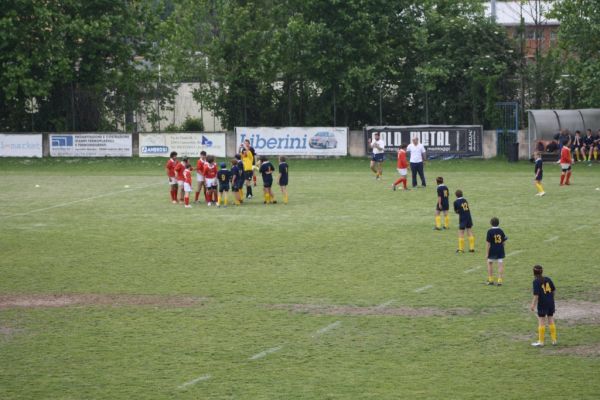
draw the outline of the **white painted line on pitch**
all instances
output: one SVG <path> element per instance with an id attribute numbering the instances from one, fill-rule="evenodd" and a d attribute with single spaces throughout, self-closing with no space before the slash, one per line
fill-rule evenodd
<path id="1" fill-rule="evenodd" d="M 313 336 L 314 337 L 321 335 L 328 332 L 329 331 L 338 327 L 341 325 L 341 321 L 337 321 L 325 327 L 318 330 Z"/>
<path id="2" fill-rule="evenodd" d="M 482 266 L 477 266 L 475 267 L 474 267 L 470 269 L 465 270 L 464 273 L 470 273 L 478 270 L 482 268 Z"/>
<path id="3" fill-rule="evenodd" d="M 268 355 L 269 354 L 276 352 L 282 349 L 283 346 L 278 346 L 266 350 L 256 354 L 250 357 L 249 360 L 256 360 L 264 357 Z"/>
<path id="4" fill-rule="evenodd" d="M 588 228 L 590 226 L 586 225 L 582 225 L 577 227 L 576 227 L 572 230 L 573 232 Z"/>
<path id="5" fill-rule="evenodd" d="M 517 250 L 507 254 L 506 257 L 513 256 L 517 255 L 523 252 L 523 250 Z"/>
<path id="6" fill-rule="evenodd" d="M 552 242 L 557 240 L 561 237 L 557 236 L 554 236 L 549 238 L 545 240 L 543 241 L 545 242 Z"/>
<path id="7" fill-rule="evenodd" d="M 433 287 L 433 285 L 426 285 L 426 286 L 413 290 L 418 293 L 421 292 L 422 292 L 429 289 Z"/>
<path id="8" fill-rule="evenodd" d="M 395 299 L 392 299 L 388 301 L 381 304 L 375 307 L 379 309 L 380 308 L 384 308 L 390 305 L 396 301 Z"/>
<path id="9" fill-rule="evenodd" d="M 32 210 L 24 213 L 14 214 L 10 215 L 0 216 L 0 219 L 4 218 L 8 218 L 28 215 L 57 208 L 65 207 L 70 205 L 93 200 L 100 198 L 111 196 L 116 194 L 120 194 L 137 190 L 142 189 L 153 186 L 160 185 L 156 182 L 155 184 L 147 185 L 135 188 L 128 189 L 106 193 L 99 195 L 77 200 L 69 202 L 63 203 L 48 207 L 39 209 Z"/>
<path id="10" fill-rule="evenodd" d="M 202 381 L 205 381 L 211 378 L 211 375 L 204 375 L 178 386 L 178 389 L 183 389 L 187 387 L 195 384 Z"/>

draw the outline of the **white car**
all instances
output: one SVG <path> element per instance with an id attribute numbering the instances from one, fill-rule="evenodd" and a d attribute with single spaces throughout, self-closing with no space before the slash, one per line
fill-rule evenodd
<path id="1" fill-rule="evenodd" d="M 333 132 L 324 131 L 316 133 L 310 140 L 308 145 L 312 148 L 332 149 L 337 147 L 337 140 Z"/>

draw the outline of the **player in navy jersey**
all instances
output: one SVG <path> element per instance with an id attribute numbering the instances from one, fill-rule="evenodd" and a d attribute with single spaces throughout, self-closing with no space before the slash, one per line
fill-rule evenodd
<path id="1" fill-rule="evenodd" d="M 273 178 L 273 173 L 275 169 L 273 165 L 266 156 L 262 156 L 260 159 L 261 164 L 260 165 L 259 171 L 262 175 L 264 196 L 264 204 L 276 203 L 272 190 Z"/>
<path id="2" fill-rule="evenodd" d="M 239 153 L 235 155 L 235 159 L 237 160 L 238 166 L 239 173 L 241 174 L 243 181 L 245 178 L 245 176 L 243 162 L 241 158 L 241 153 L 240 155 Z M 242 199 L 244 198 L 244 194 L 243 189 L 244 185 L 241 181 L 239 184 L 239 192 Z"/>
<path id="3" fill-rule="evenodd" d="M 280 187 L 283 196 L 283 200 L 284 204 L 288 204 L 288 194 L 287 190 L 288 180 L 288 165 L 284 156 L 279 156 L 279 164 L 278 168 L 279 172 L 278 183 Z"/>
<path id="4" fill-rule="evenodd" d="M 461 190 L 457 190 L 455 194 L 457 198 L 454 202 L 454 211 L 459 214 L 459 222 L 458 245 L 457 253 L 464 253 L 464 234 L 466 229 L 469 240 L 469 252 L 475 252 L 475 239 L 473 235 L 472 228 L 473 224 L 470 211 L 470 207 L 466 199 L 463 198 L 463 193 Z"/>
<path id="5" fill-rule="evenodd" d="M 538 322 L 538 341 L 533 343 L 532 346 L 540 347 L 544 345 L 545 333 L 545 325 L 548 324 L 553 345 L 557 345 L 557 340 L 556 327 L 553 316 L 555 311 L 554 293 L 556 289 L 551 279 L 548 277 L 543 276 L 543 268 L 540 264 L 533 267 L 533 273 L 535 278 L 533 282 L 533 299 L 530 308 L 533 312 L 537 307 Z"/>
<path id="6" fill-rule="evenodd" d="M 542 184 L 543 174 L 543 161 L 541 157 L 541 152 L 534 152 L 535 161 L 535 165 L 534 170 L 535 174 L 534 181 L 537 191 L 536 196 L 544 196 L 545 194 Z"/>
<path id="7" fill-rule="evenodd" d="M 444 213 L 444 229 L 449 229 L 449 218 L 448 214 L 449 206 L 449 192 L 448 188 L 444 183 L 443 177 L 437 177 L 436 181 L 438 185 L 437 188 L 437 201 L 435 211 L 435 230 L 441 230 L 441 214 Z"/>
<path id="8" fill-rule="evenodd" d="M 243 185 L 243 170 L 241 174 L 238 165 L 238 160 L 234 158 L 231 161 L 231 171 L 230 169 L 231 177 L 231 189 L 234 195 L 236 205 L 240 205 L 242 200 L 240 193 L 240 185 L 244 186 Z"/>
<path id="9" fill-rule="evenodd" d="M 508 238 L 506 236 L 502 229 L 499 228 L 499 220 L 497 217 L 493 217 L 490 221 L 492 228 L 489 229 L 486 236 L 487 248 L 487 266 L 488 276 L 487 285 L 494 285 L 493 268 L 493 264 L 495 260 L 498 264 L 498 272 L 497 285 L 500 286 L 503 284 L 504 266 L 505 251 L 504 244 Z"/>
<path id="10" fill-rule="evenodd" d="M 227 170 L 227 165 L 224 161 L 220 164 L 220 168 L 217 174 L 219 189 L 218 200 L 217 204 L 218 208 L 223 202 L 224 207 L 227 207 L 228 203 L 228 194 L 230 189 L 231 171 Z"/>

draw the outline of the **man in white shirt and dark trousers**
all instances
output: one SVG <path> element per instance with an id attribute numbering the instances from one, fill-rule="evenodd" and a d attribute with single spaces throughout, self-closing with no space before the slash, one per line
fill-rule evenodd
<path id="1" fill-rule="evenodd" d="M 373 142 L 369 137 L 369 144 L 372 149 L 373 153 L 370 165 L 371 170 L 376 174 L 376 178 L 377 180 L 381 179 L 382 171 L 382 166 L 384 159 L 385 144 L 385 140 L 380 138 L 380 134 L 381 133 L 377 132 L 374 134 L 374 138 Z"/>
<path id="2" fill-rule="evenodd" d="M 426 182 L 424 172 L 424 162 L 426 159 L 426 154 L 425 147 L 419 143 L 419 137 L 413 137 L 411 145 L 410 143 L 406 149 L 410 156 L 410 165 L 412 177 L 412 186 L 413 188 L 417 187 L 417 172 L 420 178 L 422 187 L 426 187 Z"/>

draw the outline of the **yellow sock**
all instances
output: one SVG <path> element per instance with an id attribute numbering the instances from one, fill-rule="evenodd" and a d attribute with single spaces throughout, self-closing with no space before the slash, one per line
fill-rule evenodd
<path id="1" fill-rule="evenodd" d="M 469 236 L 469 248 L 470 250 L 474 250 L 475 248 L 475 240 L 474 236 Z"/>
<path id="2" fill-rule="evenodd" d="M 228 204 L 228 198 L 226 195 L 224 198 L 224 205 L 227 206 Z"/>
<path id="3" fill-rule="evenodd" d="M 543 188 L 543 187 L 540 183 L 536 183 L 536 187 L 539 194 L 540 193 L 544 191 Z"/>
<path id="4" fill-rule="evenodd" d="M 492 276 L 488 276 L 488 282 L 493 282 L 494 281 L 494 277 Z"/>
<path id="5" fill-rule="evenodd" d="M 269 197 L 268 193 L 264 193 L 264 201 L 268 203 L 269 201 Z"/>
<path id="6" fill-rule="evenodd" d="M 499 284 L 502 284 L 503 283 L 503 279 L 499 277 L 497 280 L 498 285 Z"/>
<path id="7" fill-rule="evenodd" d="M 550 335 L 553 342 L 556 342 L 557 340 L 556 326 L 555 324 L 551 324 L 550 326 L 549 324 L 550 331 Z"/>
<path id="8" fill-rule="evenodd" d="M 217 204 L 219 205 L 221 204 L 221 200 L 222 200 L 220 193 L 217 198 Z"/>
<path id="9" fill-rule="evenodd" d="M 284 203 L 287 204 L 288 202 L 288 195 L 286 194 L 285 193 L 283 197 L 284 199 Z"/>
<path id="10" fill-rule="evenodd" d="M 464 251 L 464 238 L 459 238 L 458 241 L 458 250 L 463 251 Z"/>
<path id="11" fill-rule="evenodd" d="M 539 337 L 538 341 L 543 344 L 544 343 L 545 335 L 545 326 L 538 326 L 538 337 Z"/>
<path id="12" fill-rule="evenodd" d="M 445 215 L 444 220 L 444 226 L 447 230 L 449 227 L 449 216 L 447 215 Z"/>
<path id="13" fill-rule="evenodd" d="M 243 200 L 244 196 L 243 189 L 240 188 L 239 190 L 240 196 Z"/>
<path id="14" fill-rule="evenodd" d="M 593 153 L 594 156 L 594 160 L 597 160 L 598 155 L 598 151 L 596 150 L 594 150 Z"/>
<path id="15" fill-rule="evenodd" d="M 437 229 L 441 229 L 441 217 L 440 215 L 436 215 L 435 218 L 435 226 Z"/>

